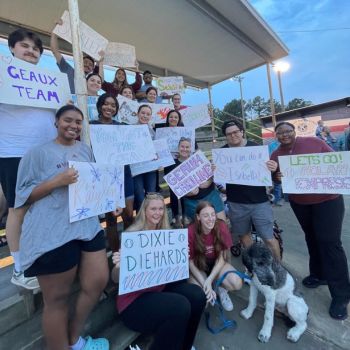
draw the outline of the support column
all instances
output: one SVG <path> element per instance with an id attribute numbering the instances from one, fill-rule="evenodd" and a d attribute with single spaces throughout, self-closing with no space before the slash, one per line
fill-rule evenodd
<path id="1" fill-rule="evenodd" d="M 212 142 L 214 143 L 216 142 L 215 137 L 215 124 L 213 110 L 212 100 L 211 91 L 211 87 L 209 83 L 207 85 L 208 90 L 209 104 L 210 107 L 209 108 L 211 120 L 212 138 Z"/>
<path id="2" fill-rule="evenodd" d="M 272 88 L 271 77 L 270 66 L 270 62 L 267 62 L 266 64 L 267 72 L 268 84 L 269 88 L 270 104 L 272 120 L 273 126 L 276 126 L 276 119 L 275 114 L 274 101 Z"/>

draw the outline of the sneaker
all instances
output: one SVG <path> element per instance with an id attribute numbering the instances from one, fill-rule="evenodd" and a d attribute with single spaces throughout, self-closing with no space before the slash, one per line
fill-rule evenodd
<path id="1" fill-rule="evenodd" d="M 225 288 L 221 287 L 218 287 L 218 295 L 220 299 L 221 304 L 224 310 L 228 311 L 232 311 L 233 309 L 233 304 L 228 294 L 228 292 Z"/>
<path id="2" fill-rule="evenodd" d="M 327 285 L 327 281 L 326 280 L 322 280 L 313 275 L 310 275 L 306 277 L 302 280 L 302 283 L 305 287 L 310 288 L 316 288 L 320 286 L 321 285 Z"/>
<path id="3" fill-rule="evenodd" d="M 329 311 L 330 316 L 334 319 L 339 320 L 345 320 L 348 316 L 347 305 L 348 307 L 348 302 L 345 302 L 337 301 L 333 299 L 330 306 Z"/>
<path id="4" fill-rule="evenodd" d="M 12 283 L 18 286 L 22 287 L 26 289 L 32 290 L 40 288 L 38 281 L 36 277 L 25 277 L 23 271 L 16 272 L 18 271 L 14 270 L 13 273 L 11 280 L 11 284 Z"/>
<path id="5" fill-rule="evenodd" d="M 105 338 L 98 338 L 94 339 L 89 336 L 85 338 L 86 343 L 82 350 L 109 350 L 109 343 L 107 339 Z"/>

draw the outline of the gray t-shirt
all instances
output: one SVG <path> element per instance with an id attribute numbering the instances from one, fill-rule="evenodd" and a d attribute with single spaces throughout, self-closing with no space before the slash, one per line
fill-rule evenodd
<path id="1" fill-rule="evenodd" d="M 88 241 L 94 238 L 101 229 L 101 227 L 97 216 L 70 223 L 69 216 L 68 186 L 54 189 L 50 194 L 39 200 L 31 204 L 25 215 L 20 240 L 20 259 L 24 270 L 30 267 L 34 262 L 38 258 L 45 253 L 63 245 L 72 240 L 81 240 Z M 68 167 L 68 161 L 83 161 L 94 162 L 91 149 L 85 144 L 78 141 L 72 146 L 66 146 L 58 144 L 54 141 L 49 142 L 34 148 L 24 155 L 19 166 L 16 190 L 16 195 L 15 208 L 23 206 L 36 186 L 48 180 L 53 178 L 58 174 L 64 172 Z"/>

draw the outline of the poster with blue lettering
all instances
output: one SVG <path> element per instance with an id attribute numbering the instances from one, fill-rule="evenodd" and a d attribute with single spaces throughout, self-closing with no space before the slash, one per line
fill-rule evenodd
<path id="1" fill-rule="evenodd" d="M 96 120 L 98 120 L 98 113 L 96 105 L 97 101 L 99 96 L 87 96 L 87 105 L 88 115 L 89 121 Z M 75 106 L 76 105 L 78 108 L 77 101 L 77 96 L 74 94 L 70 96 Z"/>
<path id="2" fill-rule="evenodd" d="M 350 151 L 344 152 L 334 152 L 280 156 L 278 157 L 281 173 L 283 174 L 282 181 L 282 188 L 284 193 L 295 194 L 313 193 L 324 194 L 339 194 L 350 195 Z"/>
<path id="3" fill-rule="evenodd" d="M 123 232 L 121 239 L 120 276 L 119 279 L 119 295 L 136 291 L 189 278 L 188 241 L 188 233 L 187 229 L 179 229 L 177 230 L 153 230 L 133 232 Z"/>
<path id="4" fill-rule="evenodd" d="M 47 108 L 57 109 L 64 105 L 69 101 L 71 97 L 68 79 L 66 74 L 41 68 L 11 56 L 0 56 L 0 103 L 27 106 Z"/>
<path id="5" fill-rule="evenodd" d="M 69 185 L 69 214 L 71 223 L 77 221 L 108 212 L 112 212 L 118 207 L 125 208 L 124 183 L 124 167 L 119 165 L 102 164 L 86 162 L 81 162 L 69 161 L 69 166 L 78 171 L 79 176 L 77 182 Z"/>
<path id="6" fill-rule="evenodd" d="M 257 186 L 272 186 L 271 172 L 268 169 L 266 163 L 269 159 L 268 146 L 250 146 L 248 147 L 232 147 L 228 148 L 212 149 L 213 164 L 215 164 L 214 181 L 218 183 L 224 183 Z"/>
<path id="7" fill-rule="evenodd" d="M 211 164 L 202 151 L 198 151 L 188 159 L 180 164 L 173 170 L 168 174 L 164 176 L 164 179 L 175 194 L 179 198 L 180 198 L 187 194 L 212 177 L 213 175 Z"/>
<path id="8" fill-rule="evenodd" d="M 90 138 L 96 162 L 106 164 L 118 164 L 123 165 L 137 163 L 142 161 L 151 160 L 156 158 L 156 154 L 152 139 L 149 130 L 148 125 L 90 125 Z"/>
<path id="9" fill-rule="evenodd" d="M 178 153 L 178 149 L 179 141 L 182 138 L 187 138 L 191 140 L 191 151 L 194 152 L 195 148 L 195 129 L 191 128 L 183 127 L 165 127 L 163 128 L 157 128 L 156 130 L 156 134 L 155 139 L 165 139 L 167 140 L 170 152 L 175 154 Z"/>
<path id="10" fill-rule="evenodd" d="M 172 155 L 169 150 L 167 142 L 164 138 L 159 140 L 155 140 L 153 141 L 157 156 L 154 160 L 137 163 L 130 165 L 131 172 L 133 177 L 137 175 L 155 170 L 159 169 L 159 168 L 168 166 L 174 164 L 174 160 Z"/>
<path id="11" fill-rule="evenodd" d="M 202 104 L 194 106 L 193 106 L 185 108 L 186 109 L 181 110 L 182 119 L 185 126 L 186 127 L 194 128 L 198 128 L 205 125 L 210 124 L 211 120 L 207 104 Z"/>

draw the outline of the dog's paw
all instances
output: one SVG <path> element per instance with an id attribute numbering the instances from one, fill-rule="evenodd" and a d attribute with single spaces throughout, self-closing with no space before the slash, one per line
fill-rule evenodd
<path id="1" fill-rule="evenodd" d="M 267 331 L 263 329 L 259 332 L 258 337 L 258 339 L 260 342 L 267 343 L 269 340 L 271 336 L 271 332 L 267 332 Z"/>
<path id="2" fill-rule="evenodd" d="M 241 316 L 242 317 L 247 320 L 248 318 L 249 320 L 252 316 L 252 312 L 249 312 L 248 308 L 241 310 L 240 314 Z"/>
<path id="3" fill-rule="evenodd" d="M 299 340 L 300 336 L 301 336 L 300 331 L 296 330 L 294 327 L 290 329 L 287 334 L 287 339 L 292 342 L 297 342 Z"/>

